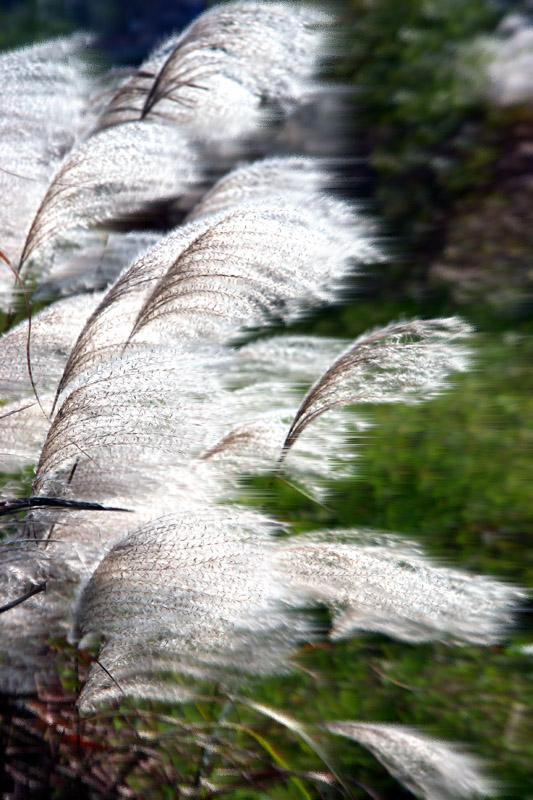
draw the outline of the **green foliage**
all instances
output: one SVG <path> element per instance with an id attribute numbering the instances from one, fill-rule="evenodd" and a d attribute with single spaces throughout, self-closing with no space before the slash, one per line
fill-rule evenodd
<path id="1" fill-rule="evenodd" d="M 55 36 L 62 35 L 72 31 L 72 22 L 66 13 L 65 4 L 62 0 L 29 0 L 24 3 L 16 3 L 10 8 L 0 9 L 0 49 L 6 49 L 36 42 Z"/>
<path id="2" fill-rule="evenodd" d="M 476 369 L 455 384 L 453 391 L 422 408 L 382 408 L 373 413 L 377 426 L 363 450 L 360 480 L 353 485 L 346 484 L 338 495 L 339 513 L 342 518 L 359 519 L 359 524 L 423 535 L 428 547 L 449 556 L 459 545 L 462 560 L 481 572 L 492 566 L 514 578 L 531 582 L 533 562 L 524 550 L 523 534 L 533 523 L 533 506 L 528 489 L 533 431 L 530 422 L 533 409 L 531 398 L 531 374 L 527 366 L 532 353 L 529 339 L 514 341 L 504 335 L 490 337 L 478 355 Z"/>
<path id="3" fill-rule="evenodd" d="M 496 575 L 526 586 L 533 586 L 533 551 L 531 544 L 533 501 L 529 485 L 532 472 L 533 414 L 531 364 L 533 349 L 528 323 L 517 330 L 497 330 L 501 321 L 493 321 L 494 333 L 478 336 L 473 370 L 456 381 L 448 393 L 420 407 L 386 406 L 365 410 L 374 425 L 362 440 L 354 442 L 354 478 L 336 486 L 324 507 L 315 506 L 293 488 L 274 478 L 253 485 L 264 490 L 263 502 L 302 530 L 336 525 L 397 531 L 424 544 L 424 549 L 446 563 L 460 564 L 476 572 Z M 506 647 L 480 648 L 436 645 L 410 646 L 374 636 L 306 651 L 299 660 L 305 671 L 288 682 L 270 680 L 257 689 L 258 697 L 280 706 L 289 694 L 294 712 L 307 721 L 339 718 L 415 724 L 443 738 L 472 743 L 496 768 L 495 773 L 505 784 L 504 798 L 524 798 L 532 789 L 533 731 L 528 713 L 532 705 L 531 657 L 521 653 L 518 646 L 531 640 L 520 620 Z M 339 754 L 342 771 L 371 786 L 391 792 L 391 785 L 363 749 L 342 747 Z M 381 304 L 366 304 L 360 320 L 355 309 L 339 315 L 342 324 L 353 336 L 372 321 L 381 322 Z M 300 756 L 294 752 L 292 764 L 298 764 Z M 323 318 L 316 326 L 329 326 Z"/>
<path id="4" fill-rule="evenodd" d="M 419 243 L 435 235 L 435 224 L 457 194 L 471 190 L 486 181 L 494 160 L 494 143 L 484 135 L 482 127 L 486 112 L 472 86 L 458 65 L 458 51 L 476 36 L 493 31 L 504 10 L 496 4 L 479 0 L 412 0 L 408 3 L 395 3 L 388 0 L 350 0 L 346 16 L 349 27 L 349 51 L 341 72 L 356 86 L 356 113 L 364 150 L 376 175 L 375 197 L 379 210 L 409 243 Z"/>

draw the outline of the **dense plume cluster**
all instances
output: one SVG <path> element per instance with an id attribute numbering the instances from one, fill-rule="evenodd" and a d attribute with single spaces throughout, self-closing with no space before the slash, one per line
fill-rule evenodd
<path id="1" fill-rule="evenodd" d="M 179 36 L 173 36 L 126 78 L 103 87 L 83 64 L 84 37 L 77 36 L 0 56 L 0 93 L 9 99 L 0 116 L 0 188 L 15 201 L 0 225 L 1 252 L 38 296 L 54 302 L 6 332 L 0 342 L 2 471 L 10 475 L 29 465 L 35 468 L 27 517 L 3 542 L 1 604 L 35 593 L 1 615 L 0 691 L 23 696 L 54 682 L 56 667 L 49 640 L 63 638 L 80 648 L 100 647 L 77 703 L 84 714 L 127 696 L 186 702 L 190 694 L 170 677 L 174 672 L 233 690 L 250 676 L 285 672 L 295 647 L 324 636 L 308 610 L 319 604 L 330 608 L 332 640 L 374 630 L 410 642 L 447 639 L 485 644 L 497 641 L 522 593 L 509 586 L 429 561 L 416 545 L 389 534 L 340 529 L 299 536 L 270 516 L 235 503 L 242 475 L 277 472 L 320 500 L 332 480 L 346 472 L 346 440 L 367 424 L 344 407 L 356 403 L 420 402 L 442 391 L 450 374 L 467 369 L 469 326 L 458 318 L 396 322 L 350 343 L 310 336 L 263 335 L 269 325 L 297 321 L 314 308 L 340 299 L 348 276 L 381 258 L 374 225 L 360 211 L 331 193 L 332 165 L 312 157 L 267 155 L 284 120 L 322 94 L 316 72 L 329 51 L 329 17 L 309 7 L 242 1 L 213 8 Z M 329 730 L 365 744 L 409 789 L 426 798 L 470 797 L 489 791 L 472 762 L 440 742 L 391 726 L 330 722 Z M 2 277 L 3 307 L 12 315 L 20 300 L 6 267 Z M 171 222 L 163 236 L 160 215 Z"/>

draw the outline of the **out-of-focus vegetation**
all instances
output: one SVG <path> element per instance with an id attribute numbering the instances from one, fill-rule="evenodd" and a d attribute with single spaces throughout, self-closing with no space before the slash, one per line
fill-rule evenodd
<path id="1" fill-rule="evenodd" d="M 495 575 L 531 587 L 533 582 L 531 475 L 533 434 L 532 375 L 533 342 L 528 334 L 509 330 L 479 335 L 474 370 L 455 382 L 449 393 L 423 406 L 374 408 L 367 412 L 374 425 L 357 444 L 354 471 L 360 478 L 337 485 L 325 508 L 318 508 L 281 483 L 277 483 L 271 509 L 304 529 L 340 525 L 396 531 L 423 543 L 424 548 L 445 563 L 461 564 L 472 571 Z M 320 676 L 316 683 L 295 679 L 291 705 L 316 720 L 323 716 L 400 722 L 419 725 L 442 737 L 475 743 L 482 754 L 495 764 L 495 772 L 504 782 L 503 798 L 527 798 L 532 788 L 533 726 L 530 715 L 533 699 L 530 656 L 521 653 L 520 645 L 532 641 L 526 613 L 518 621 L 517 629 L 501 647 L 486 648 L 404 645 L 374 636 L 308 654 L 305 666 Z M 343 747 L 348 771 L 370 786 L 378 786 L 373 762 L 361 772 L 358 766 L 360 754 Z M 266 702 L 281 703 L 285 685 L 272 682 L 257 690 Z M 366 324 L 346 310 L 341 316 L 347 332 L 358 332 Z M 365 305 L 365 319 L 375 303 Z"/>
<path id="2" fill-rule="evenodd" d="M 22 3 L 7 0 L 0 9 L 0 48 L 6 49 L 70 32 L 72 25 L 67 16 L 64 2 L 49 2 L 43 3 L 38 0 Z"/>
<path id="3" fill-rule="evenodd" d="M 386 0 L 351 0 L 345 15 L 350 26 L 349 53 L 341 70 L 357 86 L 357 112 L 363 149 L 368 155 L 368 162 L 376 174 L 375 198 L 380 210 L 409 243 L 437 235 L 436 224 L 451 202 L 460 192 L 473 191 L 487 179 L 494 156 L 494 148 L 489 146 L 481 130 L 487 114 L 471 84 L 458 70 L 458 52 L 463 54 L 474 37 L 493 29 L 502 15 L 502 7 L 496 3 L 479 0 L 435 2 L 431 0 L 416 0 L 407 4 L 393 3 Z"/>
<path id="4" fill-rule="evenodd" d="M 533 583 L 533 497 L 530 486 L 533 469 L 533 322 L 530 315 L 533 253 L 530 218 L 533 201 L 533 168 L 527 153 L 533 141 L 533 108 L 491 108 L 480 91 L 483 81 L 468 53 L 474 38 L 492 33 L 506 13 L 524 11 L 523 4 L 418 0 L 405 4 L 382 0 L 351 0 L 344 12 L 349 28 L 348 53 L 340 71 L 357 86 L 355 105 L 358 139 L 354 148 L 364 159 L 360 174 L 395 258 L 367 278 L 356 303 L 329 312 L 314 323 L 314 332 L 351 337 L 394 318 L 460 313 L 474 323 L 478 331 L 472 372 L 455 381 L 449 393 L 423 406 L 368 409 L 374 426 L 355 442 L 354 474 L 359 477 L 336 487 L 325 508 L 318 508 L 278 482 L 271 508 L 306 529 L 327 525 L 352 525 L 400 532 L 419 541 L 437 558 L 532 587 Z M 470 647 L 408 646 L 373 637 L 308 654 L 306 666 L 321 675 L 313 688 L 295 678 L 291 703 L 305 716 L 374 719 L 419 725 L 444 738 L 471 742 L 493 765 L 504 798 L 527 798 L 533 794 L 533 744 L 531 659 L 519 646 L 531 641 L 530 617 L 524 612 L 508 642 L 488 650 Z M 342 743 L 339 756 L 350 774 L 388 796 L 400 796 L 378 777 L 372 760 Z M 272 702 L 282 703 L 283 688 L 273 681 L 258 691 Z"/>
<path id="5" fill-rule="evenodd" d="M 172 3 L 161 0 L 89 0 L 3 0 L 0 9 L 0 49 L 37 42 L 53 36 L 62 35 L 81 30 L 94 34 L 97 46 L 112 54 L 112 62 L 137 63 L 162 39 L 175 30 L 179 30 L 205 9 L 206 3 L 202 0 L 182 0 Z"/>
<path id="6" fill-rule="evenodd" d="M 364 280 L 357 302 L 330 311 L 311 323 L 315 333 L 352 337 L 371 327 L 397 318 L 461 313 L 479 328 L 472 372 L 456 380 L 448 393 L 424 406 L 365 409 L 375 426 L 354 443 L 354 479 L 337 486 L 322 508 L 274 477 L 253 484 L 264 491 L 264 505 L 302 529 L 338 525 L 395 531 L 421 542 L 434 557 L 533 587 L 533 469 L 533 325 L 529 313 L 533 244 L 530 224 L 533 193 L 524 177 L 533 165 L 517 156 L 519 144 L 533 144 L 533 111 L 528 109 L 492 110 L 458 67 L 474 37 L 492 32 L 507 12 L 521 9 L 521 4 L 471 0 L 351 0 L 342 9 L 349 49 L 339 71 L 356 85 L 357 140 L 352 150 L 365 158 L 357 178 L 380 221 L 393 259 Z M 531 639 L 525 613 L 507 642 L 491 649 L 437 645 L 409 646 L 376 636 L 302 651 L 294 661 L 303 668 L 292 676 L 262 681 L 246 694 L 280 709 L 288 705 L 300 720 L 355 719 L 416 724 L 443 738 L 468 742 L 494 766 L 494 774 L 504 781 L 501 797 L 525 800 L 533 795 L 532 657 L 519 649 Z M 71 27 L 64 4 L 35 2 L 8 4 L 0 13 L 1 48 L 63 32 Z M 384 798 L 407 797 L 363 749 L 339 739 L 335 757 L 347 776 Z M 303 740 L 265 717 L 260 733 L 293 771 L 322 768 Z M 230 792 L 233 799 L 302 796 L 295 783 L 272 789 L 265 778 L 265 790 Z M 179 714 L 217 718 L 219 708 L 185 709 Z M 154 787 L 151 797 L 175 797 L 171 784 Z M 241 710 L 239 744 L 253 744 L 245 731 L 247 714 Z M 502 246 L 502 220 L 510 214 L 512 219 Z M 365 789 L 353 782 L 354 796 L 366 797 Z M 461 291 L 469 278 L 476 291 Z"/>

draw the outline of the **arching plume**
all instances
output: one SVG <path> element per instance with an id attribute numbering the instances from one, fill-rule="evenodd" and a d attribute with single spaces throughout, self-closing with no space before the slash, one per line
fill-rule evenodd
<path id="1" fill-rule="evenodd" d="M 81 144 L 68 155 L 53 178 L 33 221 L 23 248 L 21 259 L 23 266 L 34 252 L 64 232 L 76 227 L 85 228 L 99 224 L 108 223 L 143 212 L 152 204 L 174 199 L 198 179 L 197 155 L 188 141 L 166 123 L 132 123 L 100 132 Z"/>
<path id="2" fill-rule="evenodd" d="M 313 77 L 326 50 L 324 31 L 329 17 L 313 8 L 290 7 L 283 3 L 234 2 L 215 7 L 204 14 L 178 37 L 173 37 L 155 51 L 136 73 L 119 88 L 102 113 L 98 125 L 100 129 L 128 121 L 150 118 L 163 118 L 177 124 L 194 139 L 221 141 L 229 144 L 236 137 L 253 132 L 264 118 L 260 110 L 265 101 L 287 110 L 311 96 L 318 89 Z"/>
<path id="3" fill-rule="evenodd" d="M 337 722 L 326 725 L 329 731 L 356 741 L 371 751 L 382 764 L 407 788 L 416 796 L 430 800 L 455 800 L 459 798 L 473 798 L 493 794 L 494 788 L 481 773 L 479 760 L 461 751 L 458 747 L 431 738 L 408 726 L 346 722 Z"/>
<path id="4" fill-rule="evenodd" d="M 87 36 L 77 35 L 26 47 L 0 55 L 0 95 L 2 99 L 0 118 L 0 194 L 3 199 L 0 223 L 0 246 L 13 264 L 18 264 L 29 228 L 51 177 L 65 155 L 80 137 L 87 123 L 85 106 L 93 84 L 83 58 L 88 41 Z M 7 308 L 13 286 L 13 276 L 3 265 L 0 274 L 0 303 Z"/>

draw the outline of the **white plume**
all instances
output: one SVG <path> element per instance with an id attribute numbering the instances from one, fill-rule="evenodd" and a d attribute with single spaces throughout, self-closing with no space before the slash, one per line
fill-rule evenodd
<path id="1" fill-rule="evenodd" d="M 39 406 L 36 400 L 25 399 L 8 402 L 1 406 L 0 417 L 0 471 L 7 474 L 16 472 L 25 467 L 34 466 L 41 449 L 49 427 L 49 421 Z M 46 397 L 42 398 L 46 404 Z"/>
<path id="2" fill-rule="evenodd" d="M 154 674 L 149 661 L 166 659 L 167 667 L 209 678 L 229 680 L 232 672 L 259 673 L 282 669 L 286 658 L 305 631 L 303 620 L 283 606 L 284 589 L 271 569 L 275 524 L 265 516 L 235 506 L 201 509 L 151 521 L 150 526 L 132 533 L 115 546 L 97 568 L 83 592 L 76 614 L 76 637 L 106 634 L 105 664 L 119 683 L 124 672 L 128 675 L 134 653 L 136 665 L 143 652 L 146 672 Z M 82 705 L 96 703 L 91 679 L 83 692 Z M 92 672 L 95 677 L 94 689 L 98 694 L 107 683 L 96 665 Z"/>
<path id="3" fill-rule="evenodd" d="M 486 84 L 483 88 L 487 97 L 494 105 L 502 107 L 524 104 L 530 106 L 533 102 L 533 89 L 531 78 L 533 67 L 533 27 L 530 22 L 525 21 L 507 37 L 495 37 L 480 39 L 470 44 L 470 50 L 478 51 L 486 78 Z"/>
<path id="4" fill-rule="evenodd" d="M 410 727 L 390 724 L 378 724 L 347 722 L 327 723 L 326 728 L 334 733 L 353 739 L 371 751 L 396 779 L 417 796 L 429 800 L 453 800 L 492 795 L 495 789 L 480 772 L 480 764 L 478 760 L 462 751 L 457 747 L 429 737 Z"/>
<path id="5" fill-rule="evenodd" d="M 6 399 L 34 398 L 30 380 L 27 360 L 29 335 L 29 351 L 32 375 L 38 392 L 54 392 L 64 369 L 69 353 L 89 315 L 102 297 L 101 294 L 77 296 L 59 301 L 32 316 L 31 325 L 26 319 L 10 330 L 0 338 L 0 398 Z"/>
<path id="6" fill-rule="evenodd" d="M 485 644 L 499 640 L 503 631 L 512 621 L 512 610 L 525 594 L 511 586 L 480 576 L 434 564 L 422 555 L 419 548 L 392 536 L 380 536 L 343 529 L 338 531 L 327 531 L 287 539 L 279 549 L 280 566 L 283 576 L 295 593 L 302 592 L 308 597 L 328 604 L 334 612 L 332 635 L 336 639 L 352 635 L 359 630 L 378 631 L 408 641 L 422 641 L 449 636 L 479 644 Z"/>
<path id="7" fill-rule="evenodd" d="M 293 207 L 289 196 L 287 202 L 249 203 L 231 210 L 221 217 L 215 216 L 210 226 L 175 257 L 144 303 L 132 331 L 133 337 L 149 324 L 172 315 L 173 335 L 187 336 L 203 334 L 222 340 L 234 337 L 240 328 L 259 326 L 277 319 L 289 322 L 299 318 L 313 306 L 330 302 L 336 298 L 353 263 L 375 260 L 376 252 L 366 235 L 350 227 L 344 204 L 339 204 L 330 218 L 321 217 L 317 209 Z"/>
<path id="8" fill-rule="evenodd" d="M 92 88 L 88 70 L 83 61 L 83 54 L 88 42 L 87 37 L 77 35 L 11 51 L 0 55 L 0 94 L 2 101 L 0 112 L 0 193 L 3 199 L 0 227 L 0 238 L 2 249 L 14 265 L 18 263 L 29 227 L 44 194 L 51 175 L 81 134 L 86 121 L 84 117 L 85 104 Z M 3 267 L 0 288 L 3 294 L 12 289 L 13 275 Z"/>
<path id="9" fill-rule="evenodd" d="M 0 410 L 0 469 L 5 472 L 14 472 L 22 467 L 36 463 L 49 427 L 49 417 L 57 385 L 63 371 L 70 351 L 87 317 L 99 300 L 100 295 L 84 295 L 57 302 L 32 317 L 31 328 L 27 319 L 0 337 L 0 398 L 5 401 Z"/>
<path id="10" fill-rule="evenodd" d="M 34 252 L 64 232 L 76 227 L 84 228 L 138 214 L 154 203 L 172 200 L 198 179 L 198 160 L 195 151 L 185 138 L 167 124 L 146 121 L 142 123 L 134 122 L 97 133 L 69 153 L 53 178 L 34 218 L 22 252 L 21 261 L 26 263 Z"/>
<path id="11" fill-rule="evenodd" d="M 234 2 L 215 7 L 204 14 L 178 37 L 173 37 L 148 58 L 136 74 L 122 85 L 109 102 L 99 121 L 99 127 L 103 128 L 123 122 L 151 117 L 164 118 L 178 124 L 182 130 L 195 139 L 231 141 L 255 130 L 262 120 L 261 105 L 266 100 L 288 109 L 311 95 L 317 88 L 312 77 L 325 50 L 324 28 L 328 22 L 328 16 L 314 9 L 294 7 L 283 3 Z"/>
<path id="12" fill-rule="evenodd" d="M 454 342 L 471 334 L 471 327 L 458 317 L 424 321 L 398 322 L 359 337 L 331 366 L 313 386 L 304 399 L 293 421 L 284 445 L 284 452 L 288 451 L 310 423 L 325 412 L 337 407 L 353 403 L 417 402 L 434 396 L 442 390 L 450 373 L 466 370 L 468 351 Z"/>
<path id="13" fill-rule="evenodd" d="M 316 197 L 325 192 L 332 178 L 319 160 L 294 156 L 263 159 L 238 167 L 219 179 L 212 189 L 205 193 L 200 200 L 187 216 L 188 221 L 203 216 L 228 209 L 250 201 L 267 201 L 275 197 L 294 197 L 293 202 L 305 205 L 310 202 L 316 202 Z M 329 200 L 328 195 L 322 194 L 325 211 Z"/>
<path id="14" fill-rule="evenodd" d="M 78 228 L 68 236 L 57 239 L 53 248 L 40 258 L 35 257 L 32 268 L 40 278 L 32 296 L 35 301 L 55 299 L 59 296 L 67 296 L 107 289 L 130 263 L 156 244 L 162 233 L 148 230 L 140 231 L 133 230 L 123 233 L 95 229 L 83 230 Z"/>

